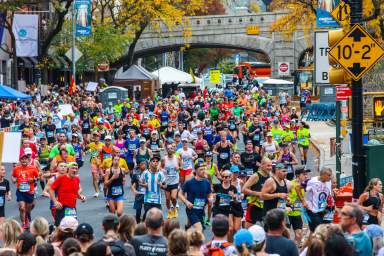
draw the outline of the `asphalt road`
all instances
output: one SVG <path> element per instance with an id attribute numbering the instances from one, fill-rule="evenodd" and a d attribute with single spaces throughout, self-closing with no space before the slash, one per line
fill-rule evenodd
<path id="1" fill-rule="evenodd" d="M 104 216 L 108 214 L 103 198 L 93 198 L 94 191 L 93 189 L 89 161 L 85 161 L 84 165 L 79 171 L 81 182 L 84 192 L 87 197 L 87 201 L 83 204 L 78 200 L 77 206 L 78 212 L 78 218 L 80 222 L 88 222 L 94 229 L 96 238 L 101 237 L 103 233 L 101 223 Z M 38 196 L 36 206 L 32 212 L 32 218 L 39 216 L 45 217 L 49 222 L 53 222 L 53 220 L 49 208 L 49 199 L 44 197 Z M 15 187 L 12 183 L 11 187 L 12 191 L 12 201 L 6 203 L 5 212 L 7 218 L 11 218 L 19 220 L 19 214 L 15 194 Z M 133 194 L 130 190 L 130 180 L 128 176 L 127 182 L 127 186 L 125 189 L 125 198 L 124 213 L 128 214 L 135 215 L 135 211 L 133 208 L 134 198 Z M 187 219 L 184 206 L 181 202 L 180 207 L 178 220 L 183 228 L 187 221 Z M 313 169 L 314 158 L 314 154 L 309 151 L 308 160 L 308 167 Z M 211 230 L 208 226 L 204 233 L 208 241 L 212 236 Z M 11 165 L 6 165 L 7 177 L 10 181 Z M 240 152 L 244 149 L 244 145 L 239 141 L 238 148 Z M 164 213 L 166 208 L 164 201 L 163 206 Z M 39 185 L 39 194 L 41 193 L 41 189 Z M 163 198 L 165 201 L 165 194 Z"/>

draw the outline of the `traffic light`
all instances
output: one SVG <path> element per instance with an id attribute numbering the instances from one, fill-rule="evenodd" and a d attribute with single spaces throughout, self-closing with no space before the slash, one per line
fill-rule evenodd
<path id="1" fill-rule="evenodd" d="M 332 56 L 328 54 L 328 59 L 331 66 L 329 70 L 329 83 L 332 84 L 348 84 L 352 81 L 347 73 L 338 63 Z M 329 49 L 330 49 L 335 46 L 338 41 L 346 34 L 343 29 L 338 29 L 334 30 L 330 30 L 328 33 L 328 43 Z"/>

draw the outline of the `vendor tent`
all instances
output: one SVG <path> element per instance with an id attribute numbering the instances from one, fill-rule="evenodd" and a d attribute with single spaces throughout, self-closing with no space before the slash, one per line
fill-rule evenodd
<path id="1" fill-rule="evenodd" d="M 30 95 L 23 93 L 12 88 L 4 85 L 0 85 L 0 99 L 17 100 L 31 100 L 32 98 Z"/>
<path id="2" fill-rule="evenodd" d="M 152 72 L 152 74 L 157 76 L 160 82 L 160 84 L 165 84 L 194 83 L 201 83 L 202 79 L 195 77 L 195 82 L 191 74 L 189 74 L 180 70 L 176 69 L 172 67 L 163 67 L 159 69 Z"/>

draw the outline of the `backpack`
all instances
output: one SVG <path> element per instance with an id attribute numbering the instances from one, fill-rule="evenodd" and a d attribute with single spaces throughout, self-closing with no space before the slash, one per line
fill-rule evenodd
<path id="1" fill-rule="evenodd" d="M 110 247 L 111 253 L 114 256 L 130 256 L 125 248 L 124 242 L 120 240 L 113 240 L 111 241 L 105 241 L 106 244 Z"/>
<path id="2" fill-rule="evenodd" d="M 209 242 L 206 247 L 207 249 L 206 256 L 225 256 L 224 249 L 232 245 L 228 242 L 225 242 L 218 247 L 212 247 L 212 242 Z"/>

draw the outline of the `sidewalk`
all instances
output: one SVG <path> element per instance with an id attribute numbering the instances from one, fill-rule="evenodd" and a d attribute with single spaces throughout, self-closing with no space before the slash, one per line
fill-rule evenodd
<path id="1" fill-rule="evenodd" d="M 330 156 L 330 139 L 336 136 L 336 128 L 326 122 L 322 121 L 309 121 L 307 122 L 310 127 L 311 141 L 311 145 L 313 149 L 317 155 L 319 169 L 325 166 L 332 168 L 333 171 L 336 171 L 336 156 Z M 352 165 L 352 160 L 350 152 L 350 141 L 348 135 L 343 141 L 341 146 L 341 150 L 343 154 L 341 158 L 341 171 L 346 175 L 351 175 Z"/>

